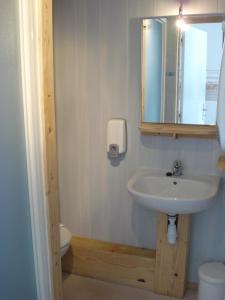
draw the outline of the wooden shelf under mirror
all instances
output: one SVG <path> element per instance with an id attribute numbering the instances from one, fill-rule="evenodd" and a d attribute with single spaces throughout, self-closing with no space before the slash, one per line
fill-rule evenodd
<path id="1" fill-rule="evenodd" d="M 145 134 L 154 135 L 170 136 L 177 137 L 188 137 L 203 138 L 212 139 L 216 138 L 217 127 L 216 126 L 204 125 L 192 125 L 164 124 L 154 123 L 156 124 L 142 122 L 140 125 L 139 130 L 140 128 L 141 133 Z"/>

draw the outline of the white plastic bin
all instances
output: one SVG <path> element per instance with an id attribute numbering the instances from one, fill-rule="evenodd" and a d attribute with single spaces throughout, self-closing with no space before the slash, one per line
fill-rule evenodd
<path id="1" fill-rule="evenodd" d="M 214 262 L 210 263 L 206 263 L 200 267 L 198 272 L 199 276 L 199 287 L 198 300 L 225 300 L 225 266 L 223 263 L 219 262 Z"/>

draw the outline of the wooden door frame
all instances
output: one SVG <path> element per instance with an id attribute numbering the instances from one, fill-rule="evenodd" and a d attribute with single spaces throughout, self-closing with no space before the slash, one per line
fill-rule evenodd
<path id="1" fill-rule="evenodd" d="M 55 113 L 54 90 L 53 61 L 52 6 L 52 0 L 19 0 L 19 22 L 20 54 L 22 85 L 22 91 L 25 131 L 27 167 L 30 209 L 35 269 L 36 281 L 38 300 L 62 300 L 62 284 L 59 229 L 59 203 L 58 180 L 56 145 Z"/>

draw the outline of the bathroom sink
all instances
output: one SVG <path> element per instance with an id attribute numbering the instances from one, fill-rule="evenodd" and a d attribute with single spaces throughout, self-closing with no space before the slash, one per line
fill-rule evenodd
<path id="1" fill-rule="evenodd" d="M 217 176 L 190 176 L 170 177 L 166 176 L 166 172 L 156 171 L 144 170 L 135 174 L 128 182 L 127 188 L 130 193 L 139 204 L 147 208 L 164 213 L 172 215 L 179 214 L 188 214 L 200 212 L 210 207 L 215 202 L 217 193 L 219 188 L 220 178 Z"/>

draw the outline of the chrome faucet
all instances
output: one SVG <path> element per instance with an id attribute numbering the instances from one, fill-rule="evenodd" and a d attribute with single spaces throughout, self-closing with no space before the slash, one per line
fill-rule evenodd
<path id="1" fill-rule="evenodd" d="M 175 162 L 174 160 L 172 172 L 172 176 L 178 177 L 182 175 L 183 173 L 183 169 L 182 162 L 177 160 Z"/>

